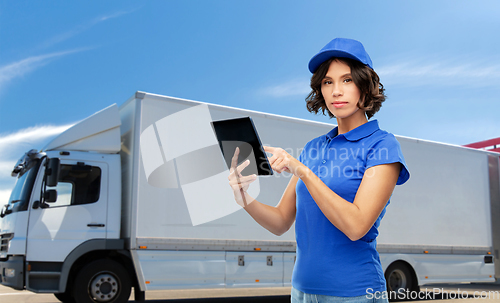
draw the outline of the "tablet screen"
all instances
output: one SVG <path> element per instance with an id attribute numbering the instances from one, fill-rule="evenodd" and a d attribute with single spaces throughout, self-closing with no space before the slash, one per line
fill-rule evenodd
<path id="1" fill-rule="evenodd" d="M 272 175 L 273 173 L 271 168 L 252 120 L 249 116 L 243 118 L 215 121 L 211 122 L 214 131 L 224 158 L 228 168 L 228 170 L 231 166 L 232 158 L 237 147 L 239 147 L 240 153 L 238 159 L 238 165 L 246 160 L 250 160 L 250 165 L 243 170 L 242 174 L 246 176 L 251 174 L 262 175 Z"/>

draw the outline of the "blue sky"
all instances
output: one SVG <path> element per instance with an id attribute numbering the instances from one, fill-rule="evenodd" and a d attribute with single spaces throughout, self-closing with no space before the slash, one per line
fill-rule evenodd
<path id="1" fill-rule="evenodd" d="M 9 174 L 17 159 L 28 149 L 41 149 L 48 140 L 76 122 L 114 103 L 121 104 L 137 90 L 325 122 L 330 120 L 326 117 L 313 115 L 306 111 L 304 98 L 309 93 L 307 63 L 314 54 L 334 37 L 347 37 L 359 40 L 364 44 L 385 87 L 388 97 L 380 112 L 375 115 L 382 128 L 399 135 L 454 144 L 465 144 L 500 136 L 500 121 L 497 108 L 500 94 L 500 1 L 412 1 L 283 1 L 279 0 L 229 1 L 189 0 L 175 1 L 15 1 L 0 0 L 0 156 L 0 204 L 5 203 L 13 181 Z"/>

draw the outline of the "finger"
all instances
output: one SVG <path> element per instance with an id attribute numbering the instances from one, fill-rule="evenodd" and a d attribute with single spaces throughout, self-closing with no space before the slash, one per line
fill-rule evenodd
<path id="1" fill-rule="evenodd" d="M 242 184 L 250 182 L 250 183 L 256 180 L 257 178 L 257 177 L 254 173 L 253 175 L 245 176 L 239 178 L 239 184 Z"/>
<path id="2" fill-rule="evenodd" d="M 236 172 L 237 173 L 239 174 L 250 164 L 250 160 L 247 160 L 245 161 L 237 167 Z"/>
<path id="3" fill-rule="evenodd" d="M 273 163 L 279 159 L 282 158 L 282 155 L 281 155 L 275 150 L 276 153 L 269 157 L 268 156 L 268 160 L 272 166 L 272 162 Z"/>
<path id="4" fill-rule="evenodd" d="M 273 155 L 274 156 L 268 157 L 268 161 L 271 166 L 272 166 L 274 162 L 278 159 L 278 157 Z"/>
<path id="5" fill-rule="evenodd" d="M 264 151 L 267 152 L 272 153 L 272 155 L 275 151 L 275 148 L 270 146 L 263 146 Z"/>
<path id="6" fill-rule="evenodd" d="M 242 176 L 238 178 L 233 178 L 229 180 L 229 182 L 230 186 L 234 188 L 241 187 L 246 184 L 249 184 L 253 182 L 257 179 L 257 177 L 254 173 L 253 175 L 246 176 Z"/>
<path id="7" fill-rule="evenodd" d="M 246 176 L 240 175 L 242 174 L 237 175 L 234 173 L 229 176 L 231 176 L 229 179 L 230 182 L 242 182 L 244 181 L 253 179 L 253 180 L 257 179 L 257 174 L 253 174 Z"/>
<path id="8" fill-rule="evenodd" d="M 284 160 L 279 163 L 275 165 L 275 170 L 281 173 L 286 167 L 287 163 L 287 161 L 284 161 Z"/>
<path id="9" fill-rule="evenodd" d="M 239 153 L 239 149 L 240 148 L 236 147 L 234 154 L 232 158 L 230 171 L 233 171 L 237 166 Z"/>
<path id="10" fill-rule="evenodd" d="M 283 159 L 282 158 L 278 158 L 271 166 L 272 169 L 279 173 L 281 173 L 281 163 L 283 163 Z"/>
<path id="11" fill-rule="evenodd" d="M 247 192 L 250 185 L 253 181 L 251 182 L 247 182 L 243 184 L 241 184 L 239 189 L 237 191 L 236 189 L 236 193 L 239 192 L 247 193 L 245 192 Z"/>
<path id="12" fill-rule="evenodd" d="M 234 175 L 230 178 L 229 179 L 229 184 L 232 185 L 230 186 L 235 185 L 249 181 L 254 181 L 257 179 L 257 175 L 256 174 L 245 176 L 240 175 L 237 177 L 233 174 Z"/>

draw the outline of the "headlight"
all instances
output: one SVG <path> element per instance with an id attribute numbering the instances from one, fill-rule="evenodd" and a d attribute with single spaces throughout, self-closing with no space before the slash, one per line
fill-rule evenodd
<path id="1" fill-rule="evenodd" d="M 11 278 L 15 277 L 15 269 L 6 268 L 5 271 L 5 276 Z"/>

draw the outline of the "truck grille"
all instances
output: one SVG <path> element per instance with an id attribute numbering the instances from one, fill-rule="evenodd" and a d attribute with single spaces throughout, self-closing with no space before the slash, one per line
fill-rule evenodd
<path id="1" fill-rule="evenodd" d="M 0 252 L 7 252 L 8 250 L 9 241 L 13 238 L 14 234 L 12 233 L 5 233 L 7 234 L 2 234 L 0 237 Z"/>

